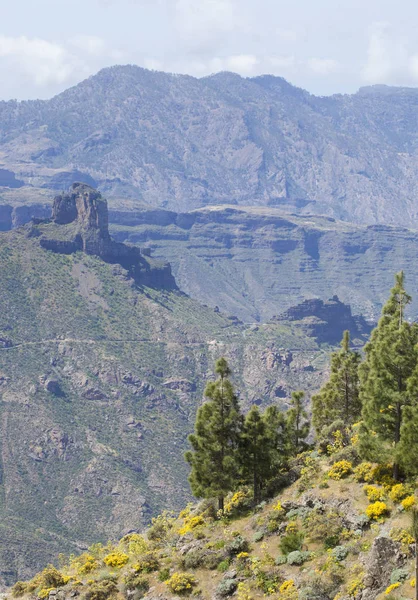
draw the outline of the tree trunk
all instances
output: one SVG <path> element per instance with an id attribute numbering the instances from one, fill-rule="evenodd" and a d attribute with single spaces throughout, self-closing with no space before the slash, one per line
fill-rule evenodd
<path id="1" fill-rule="evenodd" d="M 402 417 L 402 408 L 400 402 L 396 402 L 396 417 L 394 438 L 395 446 L 395 450 L 396 452 L 396 447 L 400 440 L 400 436 Z M 393 467 L 393 477 L 395 481 L 399 481 L 400 477 L 400 469 L 398 464 L 395 460 Z M 401 389 L 402 385 L 401 379 L 399 378 L 398 388 Z"/>
<path id="2" fill-rule="evenodd" d="M 219 510 L 223 512 L 224 510 L 224 498 L 223 496 L 219 496 L 218 499 L 218 510 Z"/>

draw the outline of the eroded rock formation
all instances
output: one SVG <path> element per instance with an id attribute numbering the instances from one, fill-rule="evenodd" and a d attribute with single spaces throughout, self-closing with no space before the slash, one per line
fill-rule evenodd
<path id="1" fill-rule="evenodd" d="M 139 248 L 116 242 L 110 236 L 108 226 L 108 209 L 107 202 L 98 191 L 86 184 L 80 183 L 73 183 L 68 193 L 62 193 L 55 197 L 50 220 L 33 220 L 29 228 L 29 235 L 34 236 L 39 236 L 41 246 L 45 249 L 64 254 L 69 254 L 79 251 L 102 258 L 106 262 L 119 264 L 125 268 L 138 285 L 143 285 L 160 288 L 175 289 L 176 285 L 169 263 L 154 260 L 150 258 L 148 248 L 143 251 Z"/>

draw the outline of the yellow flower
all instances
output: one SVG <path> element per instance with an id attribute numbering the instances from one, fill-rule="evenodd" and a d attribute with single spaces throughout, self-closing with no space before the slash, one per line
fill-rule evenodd
<path id="1" fill-rule="evenodd" d="M 388 595 L 393 591 L 401 586 L 402 585 L 398 582 L 393 584 L 392 584 L 385 590 L 384 594 L 387 595 Z"/>
<path id="2" fill-rule="evenodd" d="M 408 496 L 401 501 L 401 504 L 404 510 L 408 510 L 412 508 L 416 504 L 416 500 L 414 496 L 410 495 L 412 496 Z"/>
<path id="3" fill-rule="evenodd" d="M 377 520 L 387 515 L 389 512 L 387 505 L 383 502 L 378 501 L 369 505 L 366 510 L 366 515 L 371 519 Z"/>

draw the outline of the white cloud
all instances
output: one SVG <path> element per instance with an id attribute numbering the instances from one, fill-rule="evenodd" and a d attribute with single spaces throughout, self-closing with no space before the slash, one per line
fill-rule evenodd
<path id="1" fill-rule="evenodd" d="M 292 70 L 296 67 L 297 63 L 296 59 L 294 55 L 290 55 L 288 56 L 273 56 L 269 57 L 268 62 L 274 69 L 283 70 Z"/>
<path id="2" fill-rule="evenodd" d="M 309 69 L 318 75 L 328 75 L 335 72 L 339 69 L 339 64 L 337 60 L 326 58 L 311 58 L 307 60 L 307 65 Z"/>
<path id="3" fill-rule="evenodd" d="M 242 55 L 235 55 L 227 57 L 225 62 L 227 70 L 231 70 L 235 72 L 239 73 L 243 75 L 248 75 L 253 73 L 255 68 L 258 64 L 258 60 L 256 56 L 252 55 L 240 54 Z"/>
<path id="4" fill-rule="evenodd" d="M 95 36 L 80 35 L 71 39 L 70 43 L 73 47 L 86 53 L 93 56 L 103 56 L 106 52 L 106 45 L 103 39 L 99 37 Z"/>
<path id="5" fill-rule="evenodd" d="M 61 45 L 38 38 L 28 38 L 24 36 L 14 37 L 0 36 L 0 66 L 9 70 L 15 69 L 38 86 L 53 84 L 61 84 L 69 81 L 76 72 L 83 72 L 83 64 L 77 57 L 73 55 Z"/>
<path id="6" fill-rule="evenodd" d="M 406 84 L 418 81 L 418 55 L 415 50 L 411 50 L 409 42 L 406 36 L 395 31 L 388 23 L 382 22 L 375 22 L 370 29 L 370 32 L 366 62 L 362 70 L 362 78 L 367 82 L 373 84 L 383 83 L 388 84 Z"/>
<path id="7" fill-rule="evenodd" d="M 175 4 L 174 23 L 179 45 L 187 48 L 189 52 L 197 53 L 212 54 L 218 50 L 223 43 L 228 41 L 230 37 L 238 32 L 240 20 L 234 0 L 176 0 Z"/>

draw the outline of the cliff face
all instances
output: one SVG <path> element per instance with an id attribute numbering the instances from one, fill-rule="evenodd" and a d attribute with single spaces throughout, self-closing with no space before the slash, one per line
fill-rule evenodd
<path id="1" fill-rule="evenodd" d="M 149 251 L 142 252 L 138 247 L 132 247 L 113 241 L 110 236 L 108 226 L 108 210 L 106 200 L 102 198 L 101 194 L 86 184 L 74 183 L 69 192 L 56 196 L 53 203 L 51 220 L 35 219 L 29 226 L 29 236 L 40 237 L 40 243 L 43 248 L 62 254 L 70 254 L 79 251 L 99 257 L 108 263 L 118 263 L 126 269 L 138 285 L 170 289 L 176 289 L 176 284 L 171 272 L 170 264 L 156 261 L 149 257 Z"/>
<path id="2" fill-rule="evenodd" d="M 294 323 L 306 336 L 313 337 L 320 343 L 338 344 L 342 337 L 345 330 L 349 331 L 352 340 L 361 338 L 370 334 L 372 327 L 362 316 L 353 316 L 350 306 L 343 303 L 339 300 L 337 296 L 325 301 L 318 299 L 309 299 L 304 301 L 298 305 L 290 308 L 273 320 Z"/>
<path id="3" fill-rule="evenodd" d="M 412 317 L 418 316 L 418 298 L 411 284 L 418 279 L 418 265 L 417 260 L 418 232 L 403 228 L 378 225 L 364 226 L 349 224 L 326 217 L 288 215 L 278 208 L 252 207 L 209 207 L 186 213 L 158 210 L 145 210 L 132 213 L 110 211 L 110 229 L 115 239 L 149 247 L 155 257 L 165 257 L 172 266 L 173 272 L 180 289 L 202 302 L 237 316 L 245 322 L 265 321 L 308 298 L 318 298 L 325 301 L 336 293 L 341 301 L 351 306 L 354 314 L 361 314 L 371 321 L 376 321 L 393 281 L 394 273 L 403 269 L 413 297 L 411 312 Z"/>

